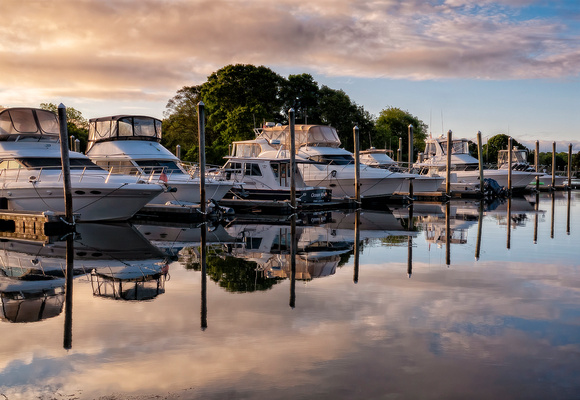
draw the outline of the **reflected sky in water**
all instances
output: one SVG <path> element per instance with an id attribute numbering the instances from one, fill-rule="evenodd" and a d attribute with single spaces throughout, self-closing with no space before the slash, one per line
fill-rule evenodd
<path id="1" fill-rule="evenodd" d="M 208 233 L 207 292 L 207 329 L 201 329 L 201 276 L 199 258 L 200 229 L 154 225 L 86 228 L 82 241 L 75 242 L 75 268 L 84 268 L 74 280 L 71 349 L 63 348 L 64 310 L 45 314 L 37 299 L 27 304 L 31 322 L 11 322 L 5 315 L 0 324 L 0 394 L 9 399 L 73 397 L 86 400 L 110 395 L 116 398 L 220 399 L 227 398 L 415 399 L 574 398 L 580 391 L 577 375 L 580 363 L 580 286 L 578 253 L 580 193 L 557 192 L 541 194 L 538 208 L 534 196 L 512 201 L 508 215 L 508 202 L 479 207 L 478 203 L 452 201 L 448 211 L 444 205 L 416 203 L 412 209 L 393 206 L 389 212 L 362 211 L 359 226 L 360 246 L 355 244 L 355 213 L 333 213 L 314 226 L 296 226 L 296 271 L 290 269 L 291 229 L 287 222 L 272 224 L 234 222 L 212 228 Z M 2 265 L 46 266 L 46 270 L 58 270 L 64 259 L 63 244 L 35 245 L 10 241 L 2 242 Z M 124 280 L 121 290 L 96 291 L 94 270 L 110 275 L 120 266 L 150 278 L 144 288 Z M 4 268 L 0 288 L 7 292 L 10 285 L 30 283 L 14 279 L 23 271 Z M 143 288 L 153 295 L 141 301 L 134 298 Z M 447 252 L 445 225 L 449 224 L 451 245 Z M 3 306 L 18 301 L 17 296 L 3 297 Z M 354 264 L 356 250 L 359 255 L 359 266 Z"/>

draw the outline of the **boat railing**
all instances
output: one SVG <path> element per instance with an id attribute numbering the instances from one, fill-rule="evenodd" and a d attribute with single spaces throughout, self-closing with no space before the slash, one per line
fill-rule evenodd
<path id="1" fill-rule="evenodd" d="M 48 174 L 51 170 L 53 178 L 57 169 L 58 171 L 57 182 L 62 182 L 63 178 L 63 171 L 59 168 L 40 168 L 31 170 L 24 168 L 16 169 L 0 169 L 0 179 L 3 183 L 14 182 L 27 182 L 31 183 L 40 182 L 44 179 L 49 179 Z M 92 167 L 84 167 L 82 168 L 75 168 L 70 170 L 70 174 L 71 182 L 82 182 L 88 179 L 93 181 L 100 178 L 105 182 L 109 181 L 111 175 L 116 175 L 120 173 L 115 170 L 120 167 L 112 167 L 108 170 L 103 169 L 99 171 Z M 149 181 L 143 174 L 124 174 L 127 178 L 127 183 L 135 183 Z M 86 172 L 91 171 L 91 173 Z"/>

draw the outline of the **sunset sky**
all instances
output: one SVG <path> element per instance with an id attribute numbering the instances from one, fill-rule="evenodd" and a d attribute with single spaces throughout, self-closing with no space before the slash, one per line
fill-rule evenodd
<path id="1" fill-rule="evenodd" d="M 198 0 L 137 0 L 133 1 L 85 0 L 2 0 L 2 22 L 0 29 L 0 106 L 38 106 L 42 102 L 62 103 L 81 111 L 86 118 L 125 113 L 150 115 L 161 118 L 168 100 L 183 86 L 203 83 L 209 74 L 226 65 L 240 63 L 266 66 L 282 75 L 310 73 L 319 84 L 343 90 L 357 103 L 376 116 L 386 107 L 393 106 L 407 110 L 429 124 L 432 134 L 437 135 L 451 129 L 456 137 L 474 138 L 479 129 L 485 138 L 504 132 L 523 142 L 542 140 L 545 145 L 558 140 L 558 151 L 567 151 L 567 143 L 573 143 L 575 152 L 580 150 L 580 2 L 576 0 L 282 0 Z"/>

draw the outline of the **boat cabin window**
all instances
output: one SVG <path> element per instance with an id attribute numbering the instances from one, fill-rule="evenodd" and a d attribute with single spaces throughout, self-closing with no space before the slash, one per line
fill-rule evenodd
<path id="1" fill-rule="evenodd" d="M 262 174 L 260 170 L 259 164 L 251 163 L 246 163 L 245 166 L 244 170 L 244 174 L 250 176 L 262 176 Z"/>
<path id="2" fill-rule="evenodd" d="M 124 161 L 117 161 L 99 160 L 95 163 L 104 169 L 113 173 L 118 174 L 137 175 L 140 171 L 132 162 L 128 160 Z"/>
<path id="3" fill-rule="evenodd" d="M 38 169 L 42 168 L 47 169 L 62 169 L 61 158 L 20 158 L 16 160 L 24 167 L 31 169 Z M 71 170 L 76 169 L 86 169 L 101 170 L 101 168 L 88 159 L 80 158 L 71 158 L 69 161 Z"/>
<path id="4" fill-rule="evenodd" d="M 432 157 L 436 155 L 436 143 L 426 143 L 425 152 L 424 151 L 425 156 L 430 157 Z"/>
<path id="5" fill-rule="evenodd" d="M 23 168 L 21 164 L 14 160 L 5 160 L 1 162 L 0 163 L 0 170 L 11 169 L 18 169 Z"/>
<path id="6" fill-rule="evenodd" d="M 461 140 L 457 141 L 453 141 L 452 144 L 452 154 L 470 154 L 469 149 L 469 142 L 465 140 Z M 442 140 L 441 145 L 442 152 L 445 156 L 447 153 L 447 142 Z"/>
<path id="7" fill-rule="evenodd" d="M 179 174 L 184 173 L 179 167 L 175 161 L 169 160 L 139 160 L 135 162 L 147 172 L 156 171 L 165 171 L 166 173 Z"/>
<path id="8" fill-rule="evenodd" d="M 350 155 L 318 155 L 309 157 L 309 160 L 319 163 L 333 165 L 346 165 L 354 163 L 354 158 Z"/>
<path id="9" fill-rule="evenodd" d="M 232 162 L 228 161 L 225 166 L 224 169 L 228 170 L 235 173 L 241 173 L 242 164 L 238 162 Z"/>

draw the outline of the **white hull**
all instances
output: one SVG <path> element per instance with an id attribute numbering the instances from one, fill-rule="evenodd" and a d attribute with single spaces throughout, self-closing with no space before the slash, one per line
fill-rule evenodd
<path id="1" fill-rule="evenodd" d="M 115 220 L 126 220 L 130 218 L 152 199 L 160 193 L 162 188 L 158 185 L 140 184 L 130 184 L 115 186 L 111 185 L 101 186 L 94 184 L 86 185 L 76 185 L 72 184 L 72 193 L 73 213 L 78 214 L 78 219 L 82 221 Z M 36 211 L 40 212 L 49 211 L 60 213 L 65 213 L 64 194 L 63 186 L 42 184 L 9 183 L 3 185 L 0 196 L 7 199 L 8 210 L 15 211 Z"/>
<path id="2" fill-rule="evenodd" d="M 417 177 L 412 180 L 413 184 L 413 189 L 414 193 L 425 193 L 434 192 L 438 191 L 445 180 L 445 177 L 433 177 L 417 175 Z M 407 194 L 409 193 L 410 184 L 410 180 L 405 180 L 397 192 Z"/>
<path id="3" fill-rule="evenodd" d="M 176 203 L 200 203 L 200 188 L 199 179 L 197 182 L 191 181 L 183 183 L 172 180 L 168 180 L 167 186 L 177 189 L 175 192 L 165 192 L 159 195 L 149 202 L 149 204 L 165 204 L 169 202 Z M 205 185 L 205 194 L 206 200 L 213 200 L 220 201 L 233 186 L 231 182 L 222 181 L 206 180 Z"/>
<path id="4" fill-rule="evenodd" d="M 517 171 L 512 171 L 511 184 L 513 190 L 519 190 L 523 189 L 534 180 L 535 174 L 531 172 Z M 492 169 L 483 171 L 484 179 L 492 179 L 496 181 L 498 185 L 507 188 L 508 186 L 508 170 L 490 170 Z M 452 173 L 457 177 L 457 181 L 452 183 L 479 184 L 479 171 L 476 170 L 472 171 L 453 171 Z"/>

